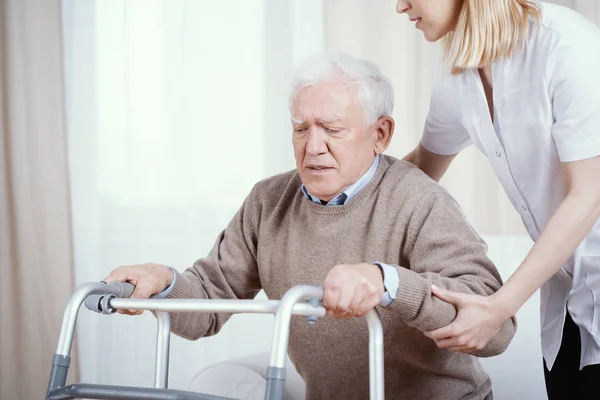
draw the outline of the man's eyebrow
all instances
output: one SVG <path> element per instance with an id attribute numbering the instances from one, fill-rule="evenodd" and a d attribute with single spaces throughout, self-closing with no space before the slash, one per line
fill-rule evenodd
<path id="1" fill-rule="evenodd" d="M 340 117 L 332 117 L 328 118 L 324 118 L 318 119 L 318 123 L 320 124 L 324 124 L 337 123 L 342 122 L 342 118 Z M 302 125 L 306 123 L 306 121 L 293 117 L 291 117 L 291 120 L 292 124 L 297 125 Z"/>
<path id="2" fill-rule="evenodd" d="M 324 124 L 333 123 L 337 123 L 342 121 L 342 118 L 340 117 L 333 117 L 329 118 L 325 118 L 319 119 L 319 123 Z"/>

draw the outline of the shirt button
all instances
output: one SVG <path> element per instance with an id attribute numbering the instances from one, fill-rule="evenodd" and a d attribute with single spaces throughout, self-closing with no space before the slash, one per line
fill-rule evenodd
<path id="1" fill-rule="evenodd" d="M 522 210 L 525 212 L 528 212 L 528 210 L 526 206 L 522 206 Z"/>
<path id="2" fill-rule="evenodd" d="M 503 154 L 499 151 L 497 151 L 496 154 L 497 157 L 501 157 L 502 155 Z"/>

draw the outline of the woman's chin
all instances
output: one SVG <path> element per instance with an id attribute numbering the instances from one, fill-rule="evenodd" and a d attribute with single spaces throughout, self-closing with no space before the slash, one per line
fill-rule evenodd
<path id="1" fill-rule="evenodd" d="M 436 33 L 423 30 L 423 34 L 425 39 L 429 42 L 437 42 L 441 37 L 440 35 Z"/>

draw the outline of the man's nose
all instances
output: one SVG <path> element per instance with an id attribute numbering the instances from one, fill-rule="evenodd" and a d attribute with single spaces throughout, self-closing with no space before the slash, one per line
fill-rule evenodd
<path id="1" fill-rule="evenodd" d="M 396 9 L 397 13 L 401 14 L 404 13 L 405 13 L 411 9 L 411 6 L 410 1 L 406 0 L 398 0 L 397 2 Z"/>
<path id="2" fill-rule="evenodd" d="M 326 135 L 317 127 L 312 127 L 309 131 L 306 146 L 306 153 L 309 155 L 318 155 L 322 154 L 327 153 Z"/>

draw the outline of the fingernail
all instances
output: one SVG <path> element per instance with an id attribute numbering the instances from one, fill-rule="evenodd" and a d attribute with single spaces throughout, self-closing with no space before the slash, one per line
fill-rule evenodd
<path id="1" fill-rule="evenodd" d="M 433 284 L 431 286 L 432 289 L 437 290 L 439 289 L 439 287 Z"/>

